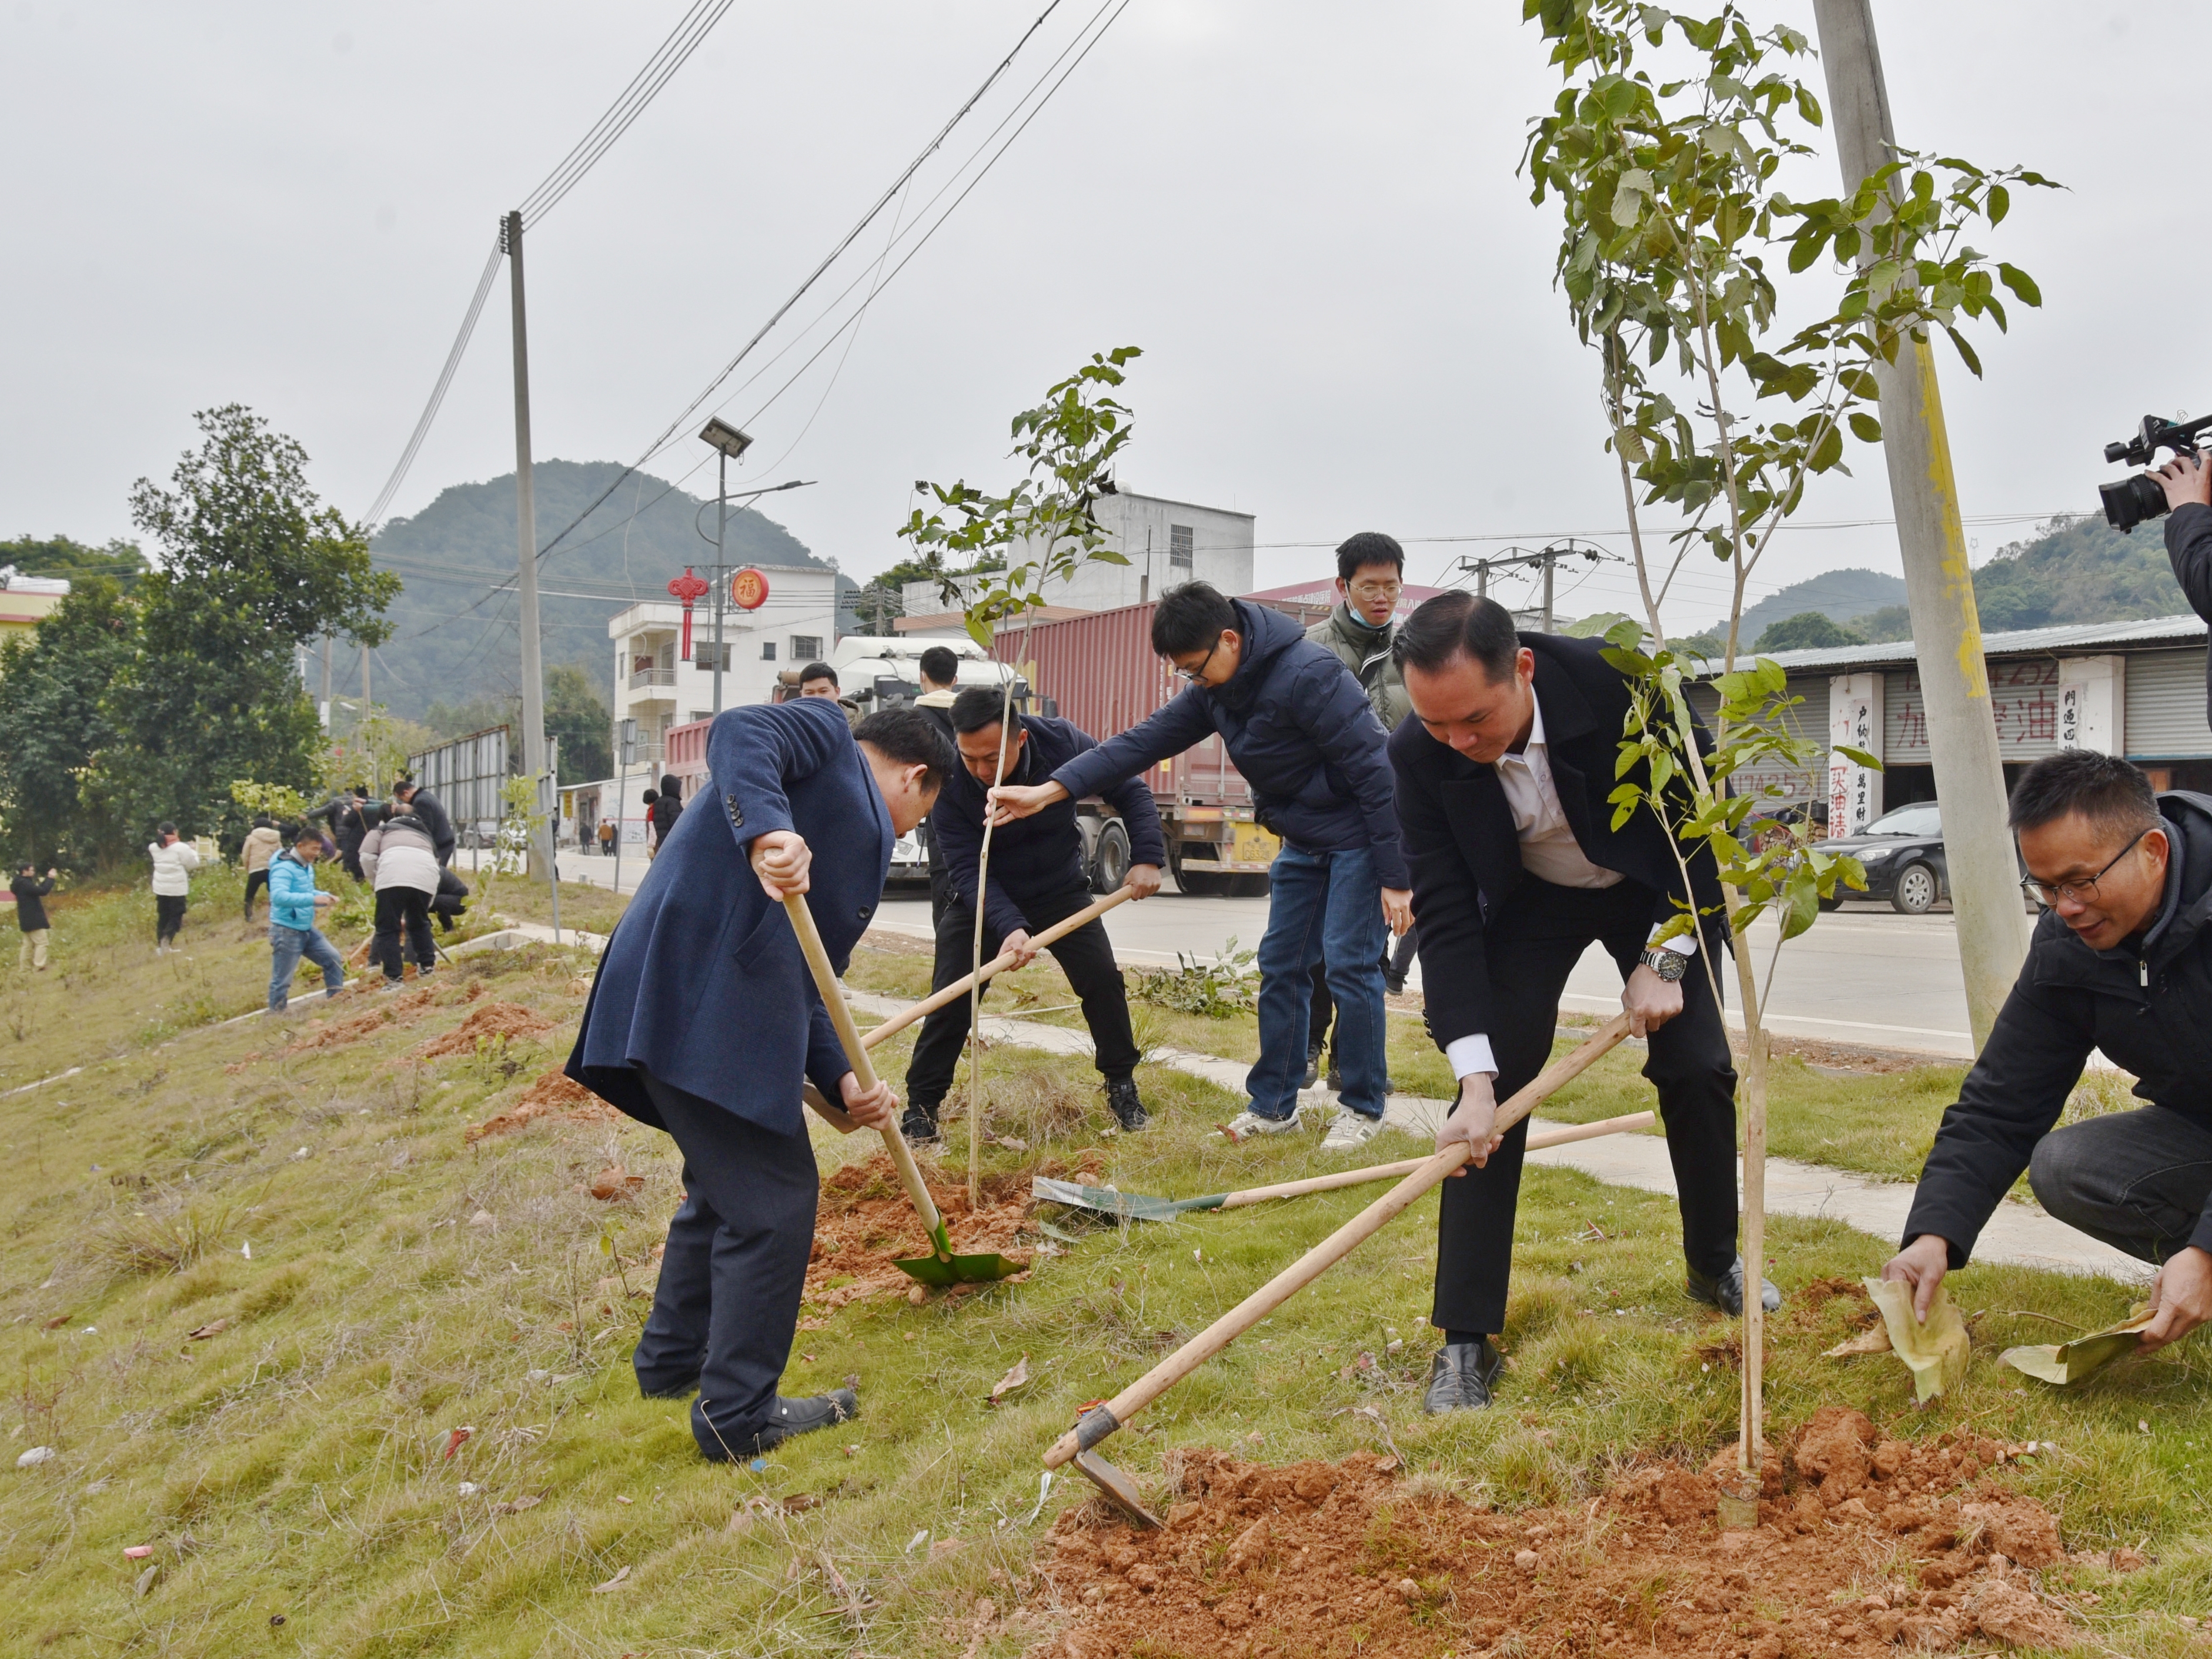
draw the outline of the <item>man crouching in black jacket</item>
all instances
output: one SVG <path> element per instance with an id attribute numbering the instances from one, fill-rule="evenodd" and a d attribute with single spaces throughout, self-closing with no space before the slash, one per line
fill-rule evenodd
<path id="1" fill-rule="evenodd" d="M 2034 929 L 2027 960 L 1957 1102 L 1944 1115 L 1907 1218 L 1904 1249 L 1885 1266 L 1883 1278 L 1912 1284 L 1922 1317 L 1946 1272 L 1966 1265 L 1979 1232 L 2024 1168 L 2043 1207 L 2070 1225 L 2162 1269 L 2153 1294 L 2157 1314 L 2142 1337 L 2145 1351 L 2173 1341 L 2212 1317 L 2212 1111 L 2203 1085 L 2212 1068 L 2212 797 L 2179 792 L 2155 796 L 2145 775 L 2123 759 L 2071 750 L 2035 763 L 2016 786 L 2009 808 L 2032 897 L 2048 907 Z M 2151 1104 L 2053 1129 L 2093 1048 L 2140 1079 L 2134 1092 Z"/>

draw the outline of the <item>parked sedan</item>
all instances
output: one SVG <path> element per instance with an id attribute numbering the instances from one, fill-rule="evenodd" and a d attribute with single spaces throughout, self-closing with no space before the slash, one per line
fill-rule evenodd
<path id="1" fill-rule="evenodd" d="M 1923 915 L 1948 894 L 1948 872 L 1939 808 L 1935 802 L 1924 802 L 1900 807 L 1875 820 L 1860 833 L 1815 843 L 1819 851 L 1845 854 L 1859 860 L 1865 870 L 1867 886 L 1864 892 L 1838 885 L 1838 900 L 1823 907 L 1832 908 L 1843 898 L 1888 901 L 1896 910 L 1909 915 Z"/>

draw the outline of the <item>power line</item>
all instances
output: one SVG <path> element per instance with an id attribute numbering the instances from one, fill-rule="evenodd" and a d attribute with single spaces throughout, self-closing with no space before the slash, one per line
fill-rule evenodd
<path id="1" fill-rule="evenodd" d="M 626 131 L 727 10 L 732 0 L 696 0 L 635 77 L 571 151 L 523 202 L 526 227 L 542 219 L 580 181 Z M 399 489 L 439 410 L 471 338 L 503 258 L 502 242 L 496 237 L 471 301 L 431 394 L 394 469 L 362 521 L 373 529 Z"/>
<path id="2" fill-rule="evenodd" d="M 609 498 L 623 481 L 643 465 L 682 428 L 777 325 L 876 219 L 1003 75 L 1025 46 L 1059 7 L 1061 0 L 1049 0 L 1044 9 L 945 124 L 743 347 L 647 447 L 644 453 L 578 515 L 539 550 L 544 558 Z M 1115 0 L 1108 0 L 1099 8 L 1102 15 Z"/>

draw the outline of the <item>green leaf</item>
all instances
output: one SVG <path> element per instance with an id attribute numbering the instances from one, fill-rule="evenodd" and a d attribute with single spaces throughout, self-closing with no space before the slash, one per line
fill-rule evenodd
<path id="1" fill-rule="evenodd" d="M 2009 194 L 2003 185 L 1992 184 L 1989 188 L 1985 198 L 1985 207 L 1990 224 L 1994 227 L 2002 222 L 2009 209 Z"/>
<path id="2" fill-rule="evenodd" d="M 1842 457 L 1842 434 L 1838 428 L 1830 426 L 1815 445 L 1808 459 L 1807 465 L 1809 470 L 1815 473 L 1824 472 L 1834 467 Z"/>
<path id="3" fill-rule="evenodd" d="M 1881 442 L 1882 430 L 1879 420 L 1863 411 L 1853 411 L 1848 418 L 1852 434 L 1863 442 L 1872 444 Z"/>
<path id="4" fill-rule="evenodd" d="M 2000 262 L 1997 269 L 1999 279 L 2021 302 L 2032 307 L 2039 307 L 2041 302 L 2039 288 L 2027 273 L 2008 263 Z"/>
<path id="5" fill-rule="evenodd" d="M 1969 369 L 1978 379 L 1983 373 L 1979 360 L 1970 344 L 1956 328 L 1946 325 L 1945 331 L 1960 357 Z"/>
<path id="6" fill-rule="evenodd" d="M 1832 752 L 1841 755 L 1858 765 L 1877 771 L 1885 769 L 1882 761 L 1864 750 L 1844 744 L 1835 744 Z"/>
<path id="7" fill-rule="evenodd" d="M 1809 88 L 1802 82 L 1796 85 L 1796 100 L 1800 115 L 1809 125 L 1819 127 L 1824 125 L 1820 106 Z"/>

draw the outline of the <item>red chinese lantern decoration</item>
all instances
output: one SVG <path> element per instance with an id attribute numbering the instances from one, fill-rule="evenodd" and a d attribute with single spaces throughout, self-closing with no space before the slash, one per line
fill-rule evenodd
<path id="1" fill-rule="evenodd" d="M 690 567 L 686 567 L 684 574 L 667 583 L 667 591 L 681 603 L 683 611 L 680 655 L 684 659 L 690 659 L 692 653 L 692 618 L 695 602 L 711 590 L 711 583 L 695 575 Z"/>
<path id="2" fill-rule="evenodd" d="M 738 608 L 748 611 L 757 609 L 765 603 L 769 594 L 769 586 L 764 575 L 756 568 L 747 567 L 734 573 L 731 580 L 731 603 Z"/>

